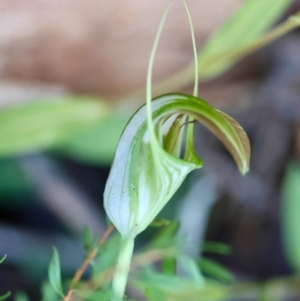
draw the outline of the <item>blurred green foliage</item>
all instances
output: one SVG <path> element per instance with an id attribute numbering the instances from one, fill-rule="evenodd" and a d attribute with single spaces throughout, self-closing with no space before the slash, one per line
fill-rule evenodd
<path id="1" fill-rule="evenodd" d="M 289 262 L 291 266 L 295 272 L 300 273 L 300 207 L 300 163 L 296 161 L 292 161 L 287 165 L 282 191 L 281 217 L 282 223 L 282 238 L 284 243 L 286 255 Z"/>
<path id="2" fill-rule="evenodd" d="M 117 113 L 112 113 L 112 114 L 100 120 L 94 125 L 88 128 L 79 129 L 74 135 L 66 137 L 66 139 L 56 148 L 60 153 L 81 161 L 94 164 L 110 165 L 113 159 L 116 147 L 121 134 L 130 117 L 129 115 Z"/>
<path id="3" fill-rule="evenodd" d="M 74 96 L 44 100 L 37 102 L 29 102 L 23 105 L 14 106 L 6 108 L 0 111 L 0 157 L 9 156 L 32 151 L 41 150 L 59 145 L 71 136 L 78 133 L 79 130 L 83 130 L 95 125 L 97 122 L 110 113 L 110 108 L 106 103 L 95 97 L 85 97 Z"/>
<path id="4" fill-rule="evenodd" d="M 30 300 L 26 294 L 22 292 L 18 292 L 14 297 L 14 301 L 30 301 Z"/>
<path id="5" fill-rule="evenodd" d="M 8 292 L 1 296 L 0 294 L 0 301 L 3 300 L 7 299 L 11 294 L 12 293 L 8 291 Z M 3 262 L 6 258 L 7 257 L 6 254 L 1 258 L 0 259 L 0 264 L 3 263 Z"/>
<path id="6" fill-rule="evenodd" d="M 231 67 L 240 57 L 229 55 L 232 53 L 237 53 L 241 50 L 249 47 L 259 39 L 261 38 L 269 26 L 277 20 L 282 13 L 292 1 L 290 0 L 247 0 L 233 16 L 225 25 L 213 35 L 201 50 L 199 57 L 199 66 L 200 78 L 207 79 L 215 77 L 222 73 Z"/>
<path id="7" fill-rule="evenodd" d="M 79 160 L 95 164 L 109 164 L 112 160 L 116 145 L 129 116 L 115 112 L 111 105 L 98 97 L 82 96 L 69 96 L 65 97 L 41 100 L 7 108 L 0 110 L 0 158 L 5 159 L 20 154 L 50 149 Z M 271 280 L 265 283 L 255 283 L 231 285 L 224 285 L 219 282 L 229 283 L 233 280 L 229 271 L 206 258 L 199 260 L 182 256 L 180 261 L 186 266 L 185 277 L 175 274 L 174 263 L 180 253 L 179 243 L 175 236 L 178 228 L 178 222 L 156 224 L 162 227 L 154 240 L 133 258 L 133 272 L 129 282 L 142 291 L 149 300 L 222 300 L 231 299 L 237 296 L 241 298 L 251 296 L 260 297 L 260 300 L 279 300 L 279 298 L 299 293 L 300 279 L 296 277 Z M 199 54 L 199 68 L 202 79 L 211 79 L 221 74 L 233 65 L 240 57 L 229 55 L 244 49 L 257 41 L 292 1 L 288 0 L 247 0 L 230 20 L 210 38 Z M 288 166 L 282 193 L 282 233 L 288 259 L 295 272 L 300 273 L 300 238 L 299 234 L 300 224 L 300 163 L 294 162 Z M 98 249 L 98 255 L 92 263 L 92 278 L 81 282 L 76 292 L 86 300 L 109 300 L 111 292 L 108 285 L 111 278 L 111 272 L 117 256 L 119 236 L 114 236 Z M 0 160 L 0 196 L 26 190 L 27 184 L 22 174 L 13 161 Z M 58 252 L 54 250 L 49 269 L 49 282 L 44 283 L 42 289 L 43 301 L 55 301 L 59 299 L 58 295 L 63 296 Z M 227 254 L 231 251 L 229 247 L 211 243 L 203 245 L 203 252 L 217 252 Z M 95 246 L 95 240 L 87 229 L 84 238 L 84 245 L 88 253 Z M 160 270 L 151 262 L 153 254 L 158 254 L 164 268 Z M 18 294 L 14 300 L 23 301 L 29 299 L 23 294 Z M 134 260 L 139 256 L 145 266 Z M 11 293 L 7 292 L 0 300 L 8 297 Z M 210 277 L 202 276 L 201 269 Z M 94 290 L 87 290 L 90 286 Z"/>
<path id="8" fill-rule="evenodd" d="M 10 207 L 20 206 L 24 206 L 33 201 L 32 197 L 31 199 L 32 193 L 29 182 L 28 180 L 14 159 L 11 158 L 7 159 L 0 159 L 0 190 L 1 206 Z"/>

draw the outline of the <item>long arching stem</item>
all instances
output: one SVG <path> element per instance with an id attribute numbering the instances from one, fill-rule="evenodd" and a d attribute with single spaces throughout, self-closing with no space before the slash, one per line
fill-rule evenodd
<path id="1" fill-rule="evenodd" d="M 134 246 L 134 238 L 130 237 L 131 238 L 122 238 L 120 248 L 118 261 L 116 266 L 115 273 L 112 285 L 113 292 L 113 296 L 112 301 L 119 301 L 123 300 L 123 298 L 126 286 L 130 265 L 132 255 Z M 152 117 L 151 98 L 151 90 L 152 72 L 154 60 L 155 55 L 158 43 L 162 30 L 165 21 L 173 0 L 170 0 L 167 6 L 161 19 L 160 23 L 154 42 L 151 53 L 148 67 L 146 87 L 146 93 L 147 115 L 147 123 L 148 129 L 151 139 L 151 146 L 158 143 L 155 134 L 153 122 Z"/>
<path id="2" fill-rule="evenodd" d="M 151 87 L 152 79 L 152 75 L 154 60 L 155 55 L 158 44 L 165 21 L 173 0 L 170 0 L 164 12 L 160 22 L 158 30 L 156 34 L 152 49 L 150 56 L 148 68 L 147 72 L 146 89 L 146 94 L 147 116 L 147 123 L 148 129 L 150 136 L 152 142 L 151 145 L 159 143 L 158 142 L 155 134 L 154 127 L 152 117 L 152 108 L 151 104 L 152 96 Z"/>
<path id="3" fill-rule="evenodd" d="M 113 294 L 113 296 L 112 301 L 119 301 L 123 300 L 123 298 L 125 291 L 130 265 L 133 252 L 134 244 L 134 240 L 133 236 L 128 238 L 121 238 L 121 242 L 119 251 L 119 255 L 112 284 Z"/>

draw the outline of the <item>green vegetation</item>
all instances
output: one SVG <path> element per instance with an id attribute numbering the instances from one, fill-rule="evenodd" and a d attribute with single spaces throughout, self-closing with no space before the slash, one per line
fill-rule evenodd
<path id="1" fill-rule="evenodd" d="M 292 297 L 300 292 L 300 240 L 298 230 L 300 226 L 300 193 L 299 188 L 300 168 L 298 163 L 288 166 L 282 197 L 286 200 L 283 206 L 283 235 L 288 259 L 295 272 L 295 276 L 270 280 L 264 283 L 235 283 L 233 274 L 224 267 L 201 254 L 198 259 L 188 255 L 183 248 L 184 240 L 178 236 L 178 222 L 155 218 L 169 201 L 191 171 L 202 167 L 203 163 L 194 150 L 193 130 L 195 121 L 202 123 L 218 137 L 232 156 L 240 172 L 244 174 L 249 170 L 250 144 L 246 133 L 236 121 L 197 96 L 198 77 L 202 81 L 214 78 L 225 72 L 243 57 L 280 37 L 300 25 L 300 13 L 292 16 L 269 32 L 266 31 L 278 18 L 284 9 L 290 4 L 291 0 L 247 0 L 226 24 L 213 35 L 195 57 L 196 64 L 151 87 L 151 74 L 155 52 L 167 10 L 158 31 L 149 65 L 146 93 L 146 104 L 130 117 L 130 113 L 120 113 L 120 109 L 115 110 L 103 99 L 85 96 L 72 96 L 41 100 L 0 110 L 0 158 L 11 158 L 16 155 L 45 150 L 96 165 L 106 165 L 113 164 L 104 195 L 104 203 L 107 214 L 112 223 L 98 242 L 88 228 L 83 231 L 83 244 L 86 256 L 72 279 L 66 279 L 62 276 L 58 250 L 54 248 L 49 267 L 49 281 L 44 282 L 41 292 L 43 301 L 70 300 L 76 295 L 83 300 L 112 301 L 132 300 L 124 294 L 125 289 L 144 300 L 155 301 L 171 301 L 230 300 L 238 298 L 254 297 L 260 300 L 279 300 L 283 297 Z M 143 248 L 133 249 L 135 236 L 151 226 L 155 235 Z M 203 243 L 202 252 L 214 252 L 225 256 L 231 251 L 229 246 L 212 243 Z M 196 68 L 194 96 L 172 92 L 191 82 Z M 22 175 L 17 173 L 16 190 L 23 191 Z M 15 295 L 15 301 L 25 301 L 29 298 L 22 293 Z M 152 102 L 152 93 L 162 93 L 162 91 L 171 93 L 158 96 Z M 9 292 L 0 297 L 2 301 L 10 296 Z M 90 273 L 87 278 L 82 276 L 89 267 Z M 0 186 L 0 195 L 5 193 L 5 187 Z M 11 164 L 11 171 L 16 168 Z"/>

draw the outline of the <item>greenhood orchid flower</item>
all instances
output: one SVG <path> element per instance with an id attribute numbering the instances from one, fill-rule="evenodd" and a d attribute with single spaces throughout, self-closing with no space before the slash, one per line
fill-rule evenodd
<path id="1" fill-rule="evenodd" d="M 198 82 L 197 55 L 196 47 L 191 19 L 185 0 L 183 0 L 190 23 L 195 59 L 195 77 L 194 96 L 175 93 L 159 96 L 151 102 L 151 81 L 154 58 L 162 28 L 173 0 L 170 0 L 161 20 L 151 53 L 148 70 L 146 88 L 146 104 L 135 113 L 125 128 L 119 141 L 114 160 L 106 185 L 104 195 L 104 205 L 108 216 L 122 236 L 119 253 L 112 284 L 113 296 L 112 301 L 119 301 L 123 300 L 134 244 L 134 238 L 147 227 L 170 199 L 180 186 L 189 172 L 202 166 L 202 161 L 196 154 L 193 144 L 193 129 L 195 120 L 200 122 L 210 130 L 220 139 L 231 154 L 242 174 L 246 173 L 249 167 L 250 147 L 248 137 L 238 123 L 227 115 L 215 109 L 203 100 L 197 97 Z M 186 125 L 188 131 L 184 131 Z"/>
<path id="2" fill-rule="evenodd" d="M 203 100 L 189 95 L 173 93 L 161 96 L 152 101 L 152 115 L 154 134 L 149 129 L 146 117 L 146 106 L 141 107 L 133 116 L 127 125 L 120 139 L 104 194 L 104 203 L 107 214 L 123 237 L 134 237 L 145 229 L 153 220 L 178 189 L 189 172 L 202 166 L 202 161 L 197 155 L 193 147 L 193 123 L 186 121 L 187 117 L 200 122 L 215 134 L 223 143 L 232 156 L 242 174 L 246 173 L 249 167 L 250 147 L 248 137 L 239 124 L 229 116 L 215 109 Z M 184 157 L 180 156 L 185 146 Z M 188 128 L 184 134 L 184 126 Z"/>

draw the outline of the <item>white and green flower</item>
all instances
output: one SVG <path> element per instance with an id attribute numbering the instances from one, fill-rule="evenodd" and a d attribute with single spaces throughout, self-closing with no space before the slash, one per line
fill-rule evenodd
<path id="1" fill-rule="evenodd" d="M 159 96 L 151 102 L 151 83 L 154 58 L 162 28 L 171 5 L 171 0 L 164 13 L 153 45 L 149 63 L 146 88 L 146 104 L 135 113 L 125 128 L 118 145 L 109 177 L 106 184 L 104 195 L 104 204 L 107 214 L 122 236 L 118 259 L 112 284 L 113 294 L 112 301 L 119 301 L 123 300 L 134 244 L 134 238 L 147 227 L 171 198 L 180 186 L 189 172 L 202 166 L 202 161 L 197 155 L 194 149 L 193 136 L 194 120 L 199 121 L 215 134 L 223 143 L 232 156 L 242 174 L 246 173 L 249 167 L 250 149 L 249 138 L 237 122 L 227 115 L 215 109 L 203 100 L 197 97 L 198 80 L 197 53 L 191 19 L 185 0 L 183 0 L 188 16 L 190 24 L 195 58 L 195 83 L 193 96 L 175 93 Z M 186 126 L 187 132 L 183 131 Z"/>
<path id="2" fill-rule="evenodd" d="M 152 101 L 152 116 L 154 135 L 149 129 L 147 121 L 146 106 L 141 107 L 133 116 L 127 125 L 120 139 L 104 194 L 104 203 L 107 214 L 123 237 L 134 237 L 146 228 L 171 198 L 180 186 L 189 172 L 202 166 L 202 162 L 195 152 L 193 145 L 193 123 L 187 123 L 187 118 L 201 122 L 219 138 L 232 156 L 242 174 L 246 173 L 249 167 L 250 147 L 248 137 L 239 124 L 229 116 L 215 109 L 203 100 L 193 96 L 173 93 L 161 96 Z M 188 128 L 187 133 L 184 133 L 184 127 Z"/>

